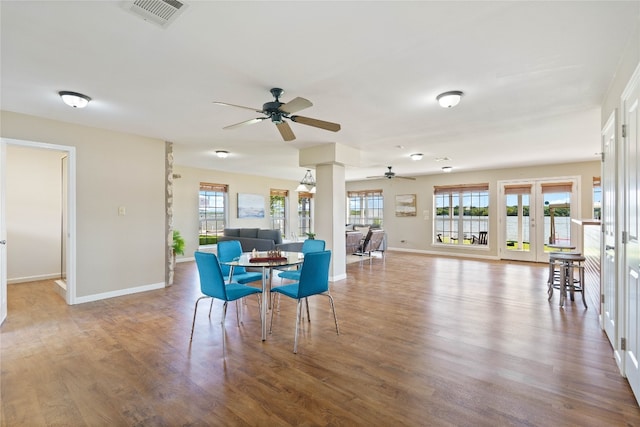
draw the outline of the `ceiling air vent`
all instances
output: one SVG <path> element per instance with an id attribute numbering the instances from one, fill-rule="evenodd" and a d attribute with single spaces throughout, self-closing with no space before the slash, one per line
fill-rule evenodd
<path id="1" fill-rule="evenodd" d="M 176 0 L 136 0 L 134 1 L 125 1 L 124 6 L 125 8 L 149 22 L 151 22 L 165 28 L 176 19 L 178 15 L 185 10 L 188 5 Z"/>

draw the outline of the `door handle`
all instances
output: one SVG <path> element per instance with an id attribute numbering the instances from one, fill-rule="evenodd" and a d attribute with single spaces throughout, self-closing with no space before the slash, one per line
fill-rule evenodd
<path id="1" fill-rule="evenodd" d="M 615 247 L 610 245 L 605 245 L 605 250 L 615 250 Z"/>
<path id="2" fill-rule="evenodd" d="M 6 245 L 6 240 L 0 240 L 0 244 L 5 245 Z"/>

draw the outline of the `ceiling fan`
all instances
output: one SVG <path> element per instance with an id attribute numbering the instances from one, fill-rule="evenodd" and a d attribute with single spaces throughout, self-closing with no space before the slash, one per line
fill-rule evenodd
<path id="1" fill-rule="evenodd" d="M 264 103 L 261 109 L 214 101 L 213 103 L 217 105 L 236 107 L 250 110 L 266 115 L 263 117 L 259 117 L 251 119 L 235 124 L 224 127 L 223 129 L 231 129 L 260 122 L 269 119 L 274 123 L 285 141 L 291 141 L 295 139 L 295 136 L 289 125 L 284 119 L 288 119 L 294 122 L 335 132 L 339 131 L 341 128 L 340 124 L 325 121 L 291 114 L 312 106 L 313 104 L 305 98 L 297 97 L 286 103 L 282 103 L 279 99 L 285 91 L 279 88 L 272 88 L 270 91 L 276 101 Z"/>
<path id="2" fill-rule="evenodd" d="M 392 172 L 392 166 L 387 166 L 388 170 L 388 171 L 383 174 L 385 175 L 379 176 L 369 176 L 365 178 L 372 179 L 377 179 L 384 178 L 388 179 L 397 178 L 412 180 L 415 180 L 415 178 L 396 175 L 396 173 Z"/>

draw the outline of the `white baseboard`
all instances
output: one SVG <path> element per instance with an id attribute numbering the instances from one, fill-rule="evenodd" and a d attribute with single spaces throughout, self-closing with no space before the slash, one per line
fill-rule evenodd
<path id="1" fill-rule="evenodd" d="M 459 253 L 436 251 L 416 250 L 412 249 L 396 248 L 388 248 L 387 252 L 388 251 L 400 252 L 411 253 L 424 254 L 428 255 L 445 256 L 459 258 L 470 258 L 488 260 L 500 260 L 500 258 L 496 256 L 486 255 L 479 255 L 467 253 Z"/>
<path id="2" fill-rule="evenodd" d="M 161 289 L 165 287 L 165 282 L 146 285 L 114 291 L 80 297 L 76 297 L 75 302 L 77 304 L 101 300 L 116 297 L 132 294 L 154 290 Z"/>
<path id="3" fill-rule="evenodd" d="M 60 273 L 58 272 L 56 273 L 47 274 L 39 275 L 29 276 L 14 278 L 7 278 L 7 284 L 13 284 L 20 283 L 38 281 L 43 280 L 60 279 Z"/>

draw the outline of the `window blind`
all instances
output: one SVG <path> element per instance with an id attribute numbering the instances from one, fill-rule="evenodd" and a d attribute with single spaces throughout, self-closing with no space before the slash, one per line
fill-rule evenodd
<path id="1" fill-rule="evenodd" d="M 446 186 L 434 186 L 434 194 L 440 194 L 459 193 L 464 192 L 485 191 L 489 190 L 489 183 L 481 183 L 479 184 L 466 184 Z"/>
<path id="2" fill-rule="evenodd" d="M 228 185 L 224 184 L 220 184 L 210 183 L 201 182 L 200 185 L 200 191 L 222 192 L 224 193 L 228 192 Z"/>
<path id="3" fill-rule="evenodd" d="M 572 192 L 572 182 L 555 182 L 553 183 L 542 183 L 541 188 L 543 194 L 548 193 L 557 193 Z"/>

